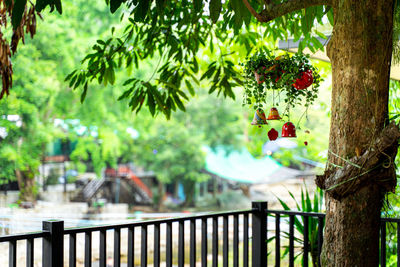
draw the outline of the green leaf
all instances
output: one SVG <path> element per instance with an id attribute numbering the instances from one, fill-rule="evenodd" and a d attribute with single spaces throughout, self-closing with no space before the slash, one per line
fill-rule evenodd
<path id="1" fill-rule="evenodd" d="M 315 32 L 319 37 L 323 39 L 327 39 L 326 35 L 323 33 L 317 30 L 315 30 Z"/>
<path id="2" fill-rule="evenodd" d="M 51 3 L 47 1 L 49 0 L 37 0 L 35 6 L 35 10 L 39 12 L 41 12 L 46 6 L 50 4 Z M 10 5 L 7 3 L 11 3 L 11 0 L 7 0 L 6 3 L 8 7 Z"/>
<path id="3" fill-rule="evenodd" d="M 210 66 L 209 69 L 204 73 L 200 79 L 201 80 L 205 79 L 206 78 L 210 78 L 213 74 L 216 69 L 216 67 L 214 64 L 211 68 Z M 211 64 L 210 65 L 211 67 Z"/>
<path id="4" fill-rule="evenodd" d="M 27 0 L 15 0 L 14 2 L 14 6 L 12 12 L 12 22 L 13 28 L 14 30 L 18 28 L 20 25 L 23 14 L 24 13 Z"/>
<path id="5" fill-rule="evenodd" d="M 88 86 L 88 82 L 86 82 L 83 88 L 83 91 L 81 95 L 80 102 L 83 103 L 86 97 L 87 93 Z"/>
<path id="6" fill-rule="evenodd" d="M 125 2 L 125 0 L 110 0 L 110 9 L 111 13 L 115 13 L 116 10 L 120 7 L 123 2 Z"/>
<path id="7" fill-rule="evenodd" d="M 213 23 L 217 23 L 216 22 L 218 19 L 219 18 L 222 7 L 222 5 L 221 0 L 210 0 L 209 7 L 210 17 Z"/>
<path id="8" fill-rule="evenodd" d="M 195 13 L 199 13 L 201 10 L 203 5 L 202 0 L 193 0 L 194 7 Z"/>
<path id="9" fill-rule="evenodd" d="M 334 25 L 334 21 L 333 10 L 331 7 L 327 13 L 327 15 L 329 22 L 332 26 Z"/>
<path id="10" fill-rule="evenodd" d="M 312 37 L 311 40 L 311 41 L 313 45 L 316 49 L 320 49 L 324 46 L 323 45 L 316 37 Z"/>
<path id="11" fill-rule="evenodd" d="M 185 111 L 186 111 L 186 110 L 182 102 L 177 94 L 173 94 L 172 96 L 173 96 L 175 102 L 180 110 Z"/>
<path id="12" fill-rule="evenodd" d="M 136 87 L 133 87 L 129 89 L 124 92 L 118 99 L 118 101 L 128 97 L 133 91 L 135 88 Z"/>
<path id="13" fill-rule="evenodd" d="M 69 74 L 65 77 L 64 81 L 66 81 L 70 80 L 73 75 L 78 71 L 76 70 L 75 70 Z"/>
<path id="14" fill-rule="evenodd" d="M 56 9 L 59 13 L 60 14 L 62 14 L 62 7 L 61 0 L 54 0 L 54 2 Z"/>
<path id="15" fill-rule="evenodd" d="M 155 114 L 155 102 L 152 94 L 149 90 L 147 93 L 147 105 L 149 108 L 149 110 L 153 117 Z"/>
<path id="16" fill-rule="evenodd" d="M 140 0 L 139 4 L 138 5 L 135 9 L 135 14 L 134 18 L 136 22 L 143 22 L 146 16 L 149 9 L 150 5 L 152 1 L 153 0 Z"/>
<path id="17" fill-rule="evenodd" d="M 195 95 L 195 91 L 191 83 L 187 80 L 185 80 L 185 83 L 188 90 L 191 95 L 193 96 Z"/>
<path id="18" fill-rule="evenodd" d="M 251 18 L 251 14 L 250 13 L 244 4 L 242 0 L 230 0 L 230 5 L 232 8 L 234 12 L 234 18 L 233 16 L 234 22 L 237 28 L 241 27 L 244 21 L 247 26 L 249 23 Z"/>

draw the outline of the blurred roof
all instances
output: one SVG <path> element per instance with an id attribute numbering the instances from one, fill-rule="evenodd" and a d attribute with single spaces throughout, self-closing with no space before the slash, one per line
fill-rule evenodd
<path id="1" fill-rule="evenodd" d="M 278 138 L 274 141 L 268 141 L 263 145 L 262 150 L 263 154 L 267 154 L 269 155 L 274 152 L 275 152 L 281 148 L 292 149 L 297 147 L 298 146 L 297 143 L 292 141 L 287 138 Z"/>
<path id="2" fill-rule="evenodd" d="M 234 151 L 227 153 L 223 148 L 219 148 L 214 151 L 207 147 L 206 165 L 205 169 L 209 172 L 218 176 L 235 182 L 251 184 L 260 183 L 274 183 L 295 177 L 302 174 L 301 171 L 285 167 L 269 156 L 258 159 L 254 158 L 245 148 L 240 151 Z"/>
<path id="3" fill-rule="evenodd" d="M 296 41 L 296 43 L 293 39 L 289 39 L 286 41 L 279 41 L 279 46 L 278 44 L 279 49 L 284 50 L 291 52 L 296 53 L 298 49 L 299 41 Z M 315 52 L 312 52 L 309 48 L 305 48 L 303 51 L 304 54 L 310 54 L 312 58 L 328 62 L 330 62 L 330 60 L 326 53 L 326 49 L 323 51 L 319 50 Z M 396 80 L 400 80 L 400 65 L 396 65 L 392 63 L 390 73 L 390 79 Z M 327 44 L 331 37 L 329 34 L 326 39 L 321 38 L 319 37 L 315 37 L 323 44 L 325 48 Z"/>

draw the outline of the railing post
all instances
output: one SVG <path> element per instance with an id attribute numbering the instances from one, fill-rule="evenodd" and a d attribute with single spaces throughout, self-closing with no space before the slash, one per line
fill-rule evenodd
<path id="1" fill-rule="evenodd" d="M 252 202 L 252 210 L 253 208 L 252 217 L 252 267 L 262 267 L 267 266 L 267 215 L 266 211 L 268 206 L 266 202 Z"/>
<path id="2" fill-rule="evenodd" d="M 43 267 L 48 267 L 63 266 L 63 255 L 64 233 L 64 221 L 59 221 L 53 220 L 55 221 L 43 221 L 42 230 L 51 234 L 43 239 L 43 260 L 42 258 Z"/>

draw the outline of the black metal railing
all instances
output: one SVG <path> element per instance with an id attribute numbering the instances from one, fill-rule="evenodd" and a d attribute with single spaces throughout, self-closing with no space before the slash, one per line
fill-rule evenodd
<path id="1" fill-rule="evenodd" d="M 324 214 L 293 211 L 269 210 L 266 202 L 252 202 L 252 209 L 157 220 L 145 221 L 114 225 L 64 229 L 64 221 L 43 221 L 43 231 L 35 233 L 0 236 L 0 244 L 8 241 L 8 266 L 13 267 L 17 266 L 17 248 L 25 239 L 26 245 L 25 266 L 33 267 L 35 262 L 34 240 L 41 239 L 42 243 L 41 259 L 43 267 L 77 266 L 77 252 L 83 253 L 83 262 L 85 267 L 91 267 L 94 260 L 97 266 L 106 267 L 109 263 L 110 242 L 112 245 L 112 267 L 121 266 L 121 243 L 126 247 L 126 261 L 128 267 L 150 265 L 158 267 L 162 261 L 167 266 L 183 266 L 188 263 L 191 267 L 201 263 L 201 267 L 212 266 L 245 266 L 265 266 L 273 262 L 275 266 L 295 266 L 295 252 L 303 253 L 302 259 L 297 261 L 304 266 L 309 266 L 309 253 L 316 250 L 319 258 L 323 241 Z M 385 266 L 386 252 L 386 223 L 397 223 L 397 236 L 400 237 L 400 219 L 381 218 L 381 266 Z M 397 258 L 400 265 L 400 241 L 397 237 Z M 92 253 L 94 248 L 98 248 L 98 259 L 93 259 Z M 83 239 L 84 249 L 78 249 L 78 242 L 79 238 Z M 108 242 L 107 231 L 113 231 L 112 241 Z M 98 241 L 94 244 L 93 237 L 94 233 L 99 236 Z M 301 246 L 296 248 L 294 244 L 302 238 Z M 283 248 L 287 251 L 287 256 L 283 258 L 281 252 Z M 310 224 L 313 224 L 314 233 L 308 231 Z M 269 245 L 273 254 L 267 254 Z M 268 237 L 268 233 L 272 233 L 272 239 Z M 64 251 L 69 256 L 64 258 Z M 309 243 L 311 237 L 314 243 Z M 140 241 L 138 247 L 135 241 Z M 273 240 L 272 244 L 266 240 Z M 299 229 L 300 223 L 303 230 Z M 4 258 L 0 262 L 6 262 Z"/>
<path id="2" fill-rule="evenodd" d="M 318 260 L 320 255 L 322 247 L 324 222 L 325 214 L 323 213 L 291 211 L 273 210 L 267 210 L 268 215 L 275 217 L 275 227 L 274 231 L 275 243 L 275 266 L 280 266 L 281 256 L 281 221 L 282 217 L 286 217 L 286 224 L 289 228 L 286 233 L 288 241 L 287 247 L 289 256 L 288 260 L 288 264 L 290 267 L 294 266 L 295 260 L 295 223 L 296 217 L 301 217 L 300 224 L 300 229 L 296 229 L 298 233 L 302 229 L 302 235 L 302 251 L 303 255 L 302 260 L 302 266 L 307 267 L 309 263 L 310 243 L 316 245 Z M 314 220 L 314 230 L 317 238 L 310 242 L 310 230 L 309 225 L 311 220 Z"/>

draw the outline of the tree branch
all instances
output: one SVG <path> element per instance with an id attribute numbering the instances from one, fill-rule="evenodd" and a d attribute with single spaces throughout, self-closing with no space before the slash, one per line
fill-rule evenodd
<path id="1" fill-rule="evenodd" d="M 322 5 L 331 5 L 333 0 L 289 0 L 285 2 L 277 4 L 271 3 L 267 0 L 264 0 L 265 5 L 265 9 L 258 13 L 255 10 L 249 3 L 248 0 L 242 0 L 245 5 L 252 15 L 260 22 L 268 22 L 276 18 L 301 9 L 313 6 Z"/>
<path id="2" fill-rule="evenodd" d="M 247 0 L 243 0 L 243 2 L 252 15 L 259 21 L 262 22 L 262 18 L 263 19 L 260 14 L 257 13 Z"/>

